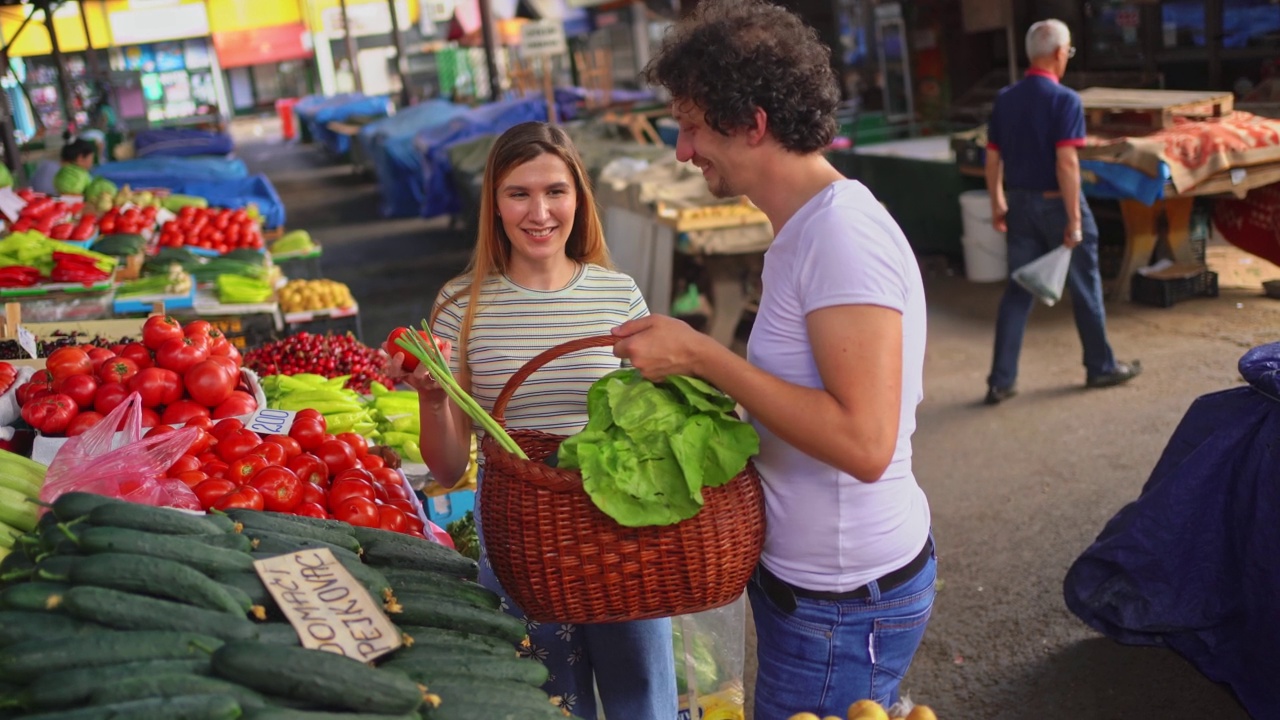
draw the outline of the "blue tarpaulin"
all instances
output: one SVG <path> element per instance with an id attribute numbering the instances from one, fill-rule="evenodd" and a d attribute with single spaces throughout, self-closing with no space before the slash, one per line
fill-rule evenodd
<path id="1" fill-rule="evenodd" d="M 430 100 L 401 110 L 395 115 L 366 125 L 357 136 L 367 158 L 371 159 L 382 196 L 382 214 L 386 217 L 410 217 L 419 215 L 425 201 L 421 156 L 414 149 L 412 138 L 422 130 L 442 124 L 469 111 L 469 107 L 442 100 Z"/>
<path id="2" fill-rule="evenodd" d="M 386 117 L 390 109 L 390 102 L 388 96 L 365 96 L 358 93 L 341 99 L 336 99 L 308 109 L 305 114 L 306 121 L 310 123 L 311 135 L 332 152 L 339 155 L 347 153 L 350 149 L 351 138 L 328 129 L 327 124 L 331 122 L 342 122 L 356 116 Z"/>
<path id="3" fill-rule="evenodd" d="M 1198 397 L 1177 427 L 1139 497 L 1112 518 L 1097 539 L 1072 565 L 1063 584 L 1067 608 L 1091 627 L 1122 644 L 1165 646 L 1181 654 L 1207 677 L 1230 687 L 1253 718 L 1280 718 L 1280 683 L 1275 680 L 1280 663 L 1280 448 L 1280 342 L 1253 348 L 1240 359 L 1239 371 L 1250 385 Z"/>
<path id="4" fill-rule="evenodd" d="M 521 122 L 548 120 L 545 100 L 538 97 L 482 105 L 441 125 L 420 131 L 414 139 L 414 148 L 422 159 L 423 184 L 425 192 L 421 215 L 429 218 L 458 212 L 462 206 L 452 181 L 450 164 L 447 152 L 450 145 L 486 134 L 498 134 Z"/>
<path id="5" fill-rule="evenodd" d="M 286 217 L 284 204 L 270 180 L 264 175 L 254 175 L 242 179 L 205 181 L 199 180 L 176 180 L 167 186 L 175 193 L 191 195 L 207 198 L 211 206 L 237 208 L 242 208 L 252 203 L 257 206 L 262 216 L 264 229 L 274 229 L 284 226 Z"/>
<path id="6" fill-rule="evenodd" d="M 206 155 L 225 156 L 233 152 L 233 143 L 230 134 L 189 129 L 153 129 L 136 132 L 134 139 L 135 155 L 140 158 L 145 157 L 164 156 L 181 157 Z"/>
<path id="7" fill-rule="evenodd" d="M 165 187 L 156 179 L 173 178 L 212 180 L 229 180 L 247 177 L 249 172 L 243 161 L 236 159 L 197 157 L 181 158 L 160 156 L 105 163 L 94 168 L 92 174 L 99 177 L 103 177 L 119 185 L 128 184 L 136 188 L 156 186 Z"/>
<path id="8" fill-rule="evenodd" d="M 1080 163 L 1082 174 L 1082 186 L 1086 195 L 1090 197 L 1113 199 L 1135 199 L 1149 206 L 1163 197 L 1165 185 L 1170 177 L 1170 173 L 1167 163 L 1160 162 L 1160 177 L 1153 177 L 1135 168 L 1117 163 L 1082 159 Z"/>

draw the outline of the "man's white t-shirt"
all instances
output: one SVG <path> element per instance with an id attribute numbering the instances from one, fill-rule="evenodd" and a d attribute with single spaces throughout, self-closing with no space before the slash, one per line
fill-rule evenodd
<path id="1" fill-rule="evenodd" d="M 906 238 L 888 212 L 860 182 L 845 180 L 833 183 L 809 201 L 783 226 L 764 257 L 762 297 L 747 349 L 750 363 L 788 382 L 811 388 L 823 387 L 809 341 L 805 316 L 818 309 L 844 305 L 876 305 L 903 313 L 903 367 L 901 409 L 898 440 L 892 462 L 882 477 L 869 484 L 799 451 L 756 422 L 762 449 L 756 461 L 763 483 L 768 519 L 762 562 L 774 574 L 793 585 L 817 591 L 845 592 L 908 564 L 925 545 L 931 524 L 928 503 L 913 474 L 911 437 L 915 428 L 915 409 L 923 397 L 922 378 L 926 333 L 925 297 L 918 265 Z M 840 382 L 858 383 L 859 377 L 839 378 Z"/>

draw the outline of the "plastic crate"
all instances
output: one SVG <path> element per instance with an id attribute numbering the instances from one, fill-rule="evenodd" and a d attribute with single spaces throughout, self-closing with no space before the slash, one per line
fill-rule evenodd
<path id="1" fill-rule="evenodd" d="M 1169 307 L 1180 301 L 1195 297 L 1218 297 L 1218 275 L 1215 271 L 1205 270 L 1200 273 L 1189 277 L 1175 278 L 1155 278 L 1137 274 L 1133 276 L 1131 284 L 1131 298 L 1133 302 L 1164 308 Z"/>
<path id="2" fill-rule="evenodd" d="M 362 341 L 362 336 L 359 312 L 357 307 L 354 312 L 339 311 L 335 314 L 330 314 L 330 311 L 294 313 L 284 314 L 284 336 L 292 335 L 303 332 L 322 335 L 327 333 L 340 334 L 350 333 L 358 340 Z"/>
<path id="3" fill-rule="evenodd" d="M 475 504 L 475 490 L 459 490 L 428 498 L 422 501 L 429 520 L 442 528 L 446 529 L 449 523 L 462 519 L 468 510 L 474 510 Z"/>
<path id="4" fill-rule="evenodd" d="M 246 315 L 204 318 L 214 327 L 220 330 L 235 347 L 242 352 L 276 339 L 277 333 L 275 327 L 274 317 L 269 314 Z"/>
<path id="5" fill-rule="evenodd" d="M 321 267 L 322 252 L 317 251 L 306 255 L 288 256 L 273 258 L 273 262 L 281 271 L 284 276 L 290 279 L 319 279 L 323 278 Z"/>

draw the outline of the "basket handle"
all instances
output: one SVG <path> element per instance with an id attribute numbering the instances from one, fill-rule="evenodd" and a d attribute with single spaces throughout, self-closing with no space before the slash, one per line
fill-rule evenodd
<path id="1" fill-rule="evenodd" d="M 557 345 L 533 357 L 511 376 L 496 399 L 491 414 L 493 418 L 499 425 L 503 425 L 506 406 L 521 384 L 536 371 L 551 361 L 570 353 L 591 348 L 613 346 L 619 339 L 610 334 L 576 339 Z"/>

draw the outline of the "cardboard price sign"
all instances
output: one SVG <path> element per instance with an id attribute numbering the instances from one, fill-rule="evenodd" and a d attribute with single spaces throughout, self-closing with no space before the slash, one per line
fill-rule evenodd
<path id="1" fill-rule="evenodd" d="M 398 649 L 402 643 L 400 632 L 385 615 L 379 602 L 340 564 L 329 549 L 306 550 L 254 562 L 256 571 L 298 635 L 304 648 L 322 650 L 367 662 Z"/>

